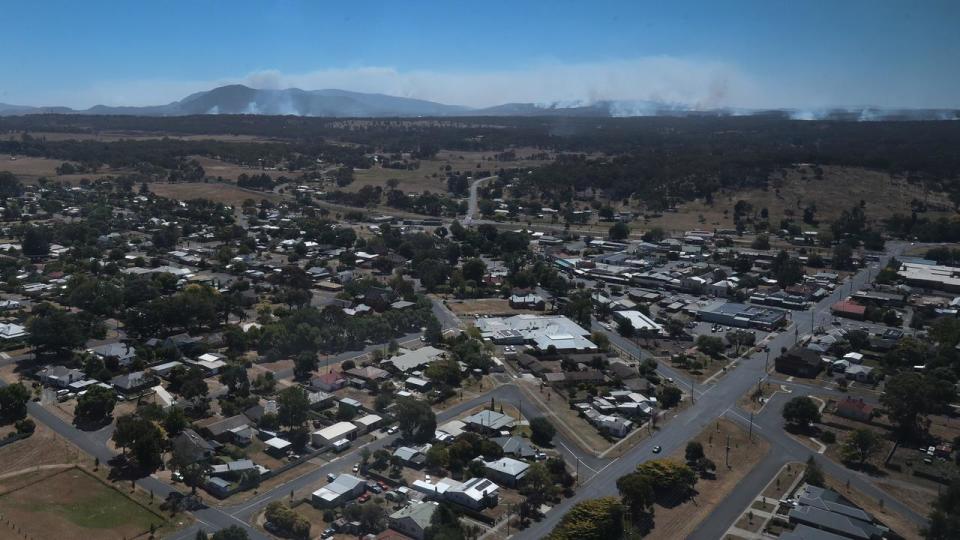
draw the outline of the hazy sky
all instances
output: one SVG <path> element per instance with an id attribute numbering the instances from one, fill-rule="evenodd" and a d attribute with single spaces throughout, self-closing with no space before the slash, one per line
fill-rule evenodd
<path id="1" fill-rule="evenodd" d="M 794 107 L 862 106 L 960 108 L 960 0 L 893 0 L 621 1 L 383 1 L 193 1 L 0 0 L 0 102 L 30 105 L 138 105 L 166 103 L 219 84 L 239 82 L 258 87 L 334 88 L 408 96 L 448 103 L 481 106 L 512 102 L 590 101 L 598 99 L 630 99 L 675 102 L 705 107 Z"/>

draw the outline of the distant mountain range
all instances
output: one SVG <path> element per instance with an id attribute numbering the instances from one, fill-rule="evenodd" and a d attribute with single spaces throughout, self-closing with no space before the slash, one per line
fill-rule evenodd
<path id="1" fill-rule="evenodd" d="M 36 107 L 0 104 L 0 116 L 36 114 L 76 114 L 99 115 L 166 116 L 217 114 L 289 115 L 312 117 L 442 117 L 485 116 L 625 117 L 640 116 L 729 116 L 773 114 L 796 119 L 877 120 L 960 120 L 960 110 L 920 109 L 898 110 L 870 108 L 808 110 L 776 110 L 722 109 L 702 110 L 682 104 L 673 104 L 648 101 L 607 101 L 539 104 L 531 103 L 511 103 L 485 108 L 473 108 L 409 98 L 332 89 L 307 91 L 295 88 L 279 90 L 273 89 L 255 89 L 242 85 L 229 85 L 190 95 L 181 100 L 164 105 L 133 107 L 117 107 L 98 105 L 82 111 L 60 106 Z"/>

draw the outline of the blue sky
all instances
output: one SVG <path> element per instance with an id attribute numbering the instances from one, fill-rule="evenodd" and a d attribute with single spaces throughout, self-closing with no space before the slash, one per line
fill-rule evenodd
<path id="1" fill-rule="evenodd" d="M 0 1 L 4 23 L 0 41 L 0 102 L 36 105 L 138 105 L 164 103 L 219 84 L 237 82 L 262 87 L 338 88 L 385 93 L 477 106 L 516 101 L 589 101 L 599 99 L 655 100 L 707 107 L 815 107 L 872 105 L 890 107 L 960 107 L 960 1 L 831 0 L 695 1 L 613 1 L 471 2 L 454 0 L 386 2 L 203 1 Z"/>

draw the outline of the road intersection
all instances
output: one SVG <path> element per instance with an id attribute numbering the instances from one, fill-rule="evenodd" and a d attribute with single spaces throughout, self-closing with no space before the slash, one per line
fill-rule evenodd
<path id="1" fill-rule="evenodd" d="M 616 479 L 636 469 L 636 465 L 653 457 L 652 448 L 659 445 L 666 456 L 680 448 L 721 416 L 746 426 L 750 419 L 736 404 L 754 385 L 768 377 L 766 353 L 758 352 L 737 362 L 736 366 L 708 384 L 694 385 L 680 373 L 667 366 L 659 366 L 662 376 L 673 378 L 680 386 L 693 389 L 694 401 L 651 436 L 616 458 L 603 458 L 572 440 L 560 430 L 554 441 L 556 449 L 569 464 L 580 463 L 579 487 L 573 496 L 557 505 L 540 520 L 512 536 L 520 540 L 546 537 L 567 510 L 580 501 L 616 494 Z M 783 431 L 779 411 L 789 394 L 781 392 L 774 395 L 762 412 L 753 418 L 754 430 L 771 443 L 771 451 L 713 511 L 694 533 L 693 538 L 719 538 L 732 525 L 743 510 L 786 462 L 805 460 L 814 452 Z M 194 510 L 197 523 L 170 536 L 176 540 L 192 539 L 200 528 L 210 531 L 234 525 L 242 526 L 254 540 L 265 540 L 267 536 L 250 525 L 256 515 L 272 501 L 284 498 L 322 480 L 328 473 L 342 470 L 344 462 L 358 461 L 363 447 L 372 452 L 396 441 L 397 435 L 388 435 L 373 440 L 323 465 L 240 504 Z M 768 337 L 767 346 L 776 353 L 795 344 L 798 338 L 831 321 L 830 306 L 852 291 L 861 289 L 868 281 L 872 271 L 865 268 L 807 312 L 799 312 L 786 330 Z M 108 427 L 94 433 L 78 430 L 35 402 L 30 402 L 28 411 L 35 418 L 104 464 L 116 455 L 106 444 L 111 432 Z M 452 419 L 493 399 L 529 411 L 534 415 L 552 416 L 547 406 L 509 380 L 480 396 L 454 405 L 437 414 L 438 424 Z M 903 514 L 919 526 L 925 519 L 875 486 L 869 477 L 820 457 L 818 461 L 827 474 L 850 483 L 855 488 Z M 604 331 L 617 348 L 636 358 L 650 356 L 634 343 L 596 324 L 594 328 Z M 154 477 L 146 477 L 137 481 L 138 486 L 163 499 L 176 489 Z M 459 322 L 449 310 L 435 302 L 434 309 L 445 328 Z M 905 250 L 905 244 L 891 242 L 881 263 Z M 810 388 L 804 384 L 784 383 L 795 394 L 804 394 Z"/>

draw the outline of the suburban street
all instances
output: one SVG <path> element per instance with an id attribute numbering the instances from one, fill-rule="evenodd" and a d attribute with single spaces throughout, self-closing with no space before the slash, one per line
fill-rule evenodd
<path id="1" fill-rule="evenodd" d="M 735 404 L 751 387 L 767 378 L 766 353 L 759 352 L 740 360 L 723 375 L 705 385 L 693 386 L 693 404 L 662 424 L 659 431 L 616 459 L 602 459 L 559 433 L 555 439 L 555 447 L 571 466 L 580 463 L 580 486 L 573 497 L 558 504 L 539 522 L 515 534 L 514 538 L 535 539 L 546 536 L 570 507 L 583 500 L 616 494 L 616 479 L 634 470 L 637 464 L 653 457 L 652 446 L 661 446 L 666 456 L 681 447 L 721 416 L 746 426 L 750 419 Z M 783 403 L 793 395 L 805 393 L 809 386 L 785 382 L 761 413 L 754 417 L 754 431 L 772 444 L 769 454 L 701 524 L 693 538 L 719 538 L 786 462 L 806 460 L 813 452 L 784 432 L 780 412 Z M 240 524 L 256 540 L 267 538 L 248 524 L 269 502 L 289 496 L 291 491 L 301 497 L 309 495 L 302 490 L 323 479 L 328 473 L 341 471 L 347 463 L 357 462 L 363 448 L 373 451 L 391 444 L 397 435 L 381 437 L 341 455 L 313 470 L 239 505 L 206 508 L 192 512 L 198 522 L 171 537 L 180 540 L 192 538 L 199 529 L 213 530 Z M 873 269 L 865 268 L 808 311 L 796 313 L 790 326 L 782 332 L 771 334 L 765 343 L 775 356 L 781 349 L 793 346 L 799 338 L 831 320 L 830 305 L 866 285 Z M 29 406 L 30 415 L 105 464 L 116 455 L 106 445 L 112 431 L 110 426 L 91 432 L 82 431 L 68 424 L 34 401 Z M 454 418 L 468 410 L 486 404 L 491 399 L 533 412 L 527 417 L 551 415 L 541 403 L 526 396 L 516 384 L 506 383 L 470 400 L 452 406 L 437 415 L 438 424 Z M 919 526 L 925 519 L 877 488 L 869 477 L 819 457 L 819 462 L 827 474 L 844 481 L 866 494 L 883 501 L 886 506 L 905 515 Z M 615 346 L 635 359 L 650 356 L 635 343 L 593 322 L 594 329 L 605 332 Z M 138 485 L 162 499 L 175 489 L 152 476 L 137 480 Z M 460 322 L 442 303 L 434 301 L 434 311 L 445 330 Z M 661 365 L 658 371 L 665 377 L 671 377 L 688 393 L 691 388 L 690 381 L 677 370 Z M 905 244 L 890 243 L 888 256 L 879 261 L 881 266 L 892 256 L 902 253 Z M 402 340 L 418 339 L 419 334 L 410 334 Z M 343 353 L 345 358 L 367 352 Z"/>

